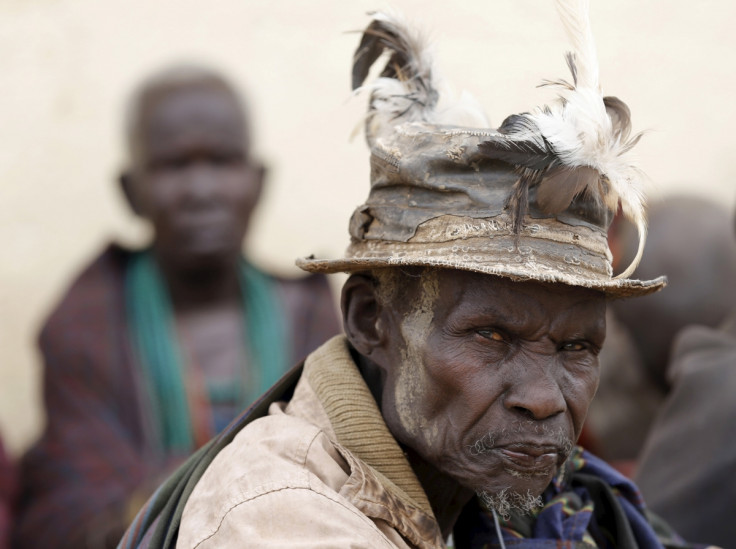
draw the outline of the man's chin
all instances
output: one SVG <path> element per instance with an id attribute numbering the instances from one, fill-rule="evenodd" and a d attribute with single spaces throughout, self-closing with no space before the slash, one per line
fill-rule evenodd
<path id="1" fill-rule="evenodd" d="M 513 511 L 528 514 L 542 506 L 542 494 L 553 480 L 556 470 L 544 472 L 539 471 L 534 474 L 521 474 L 518 470 L 508 469 L 501 474 L 496 476 L 493 486 L 487 486 L 477 490 L 476 493 L 483 507 L 489 510 L 493 509 L 500 515 L 506 517 Z"/>
<path id="2" fill-rule="evenodd" d="M 179 269 L 185 272 L 192 272 L 205 271 L 213 269 L 218 270 L 224 267 L 230 267 L 236 263 L 241 254 L 241 249 L 221 242 L 205 242 L 203 243 L 193 243 L 179 250 L 175 259 L 175 263 Z"/>
<path id="3" fill-rule="evenodd" d="M 555 465 L 534 470 L 524 469 L 520 469 L 513 467 L 504 467 L 501 473 L 497 474 L 494 484 L 496 486 L 500 485 L 503 487 L 518 493 L 526 493 L 528 492 L 539 495 L 543 493 L 556 476 L 560 469 Z"/>
<path id="4" fill-rule="evenodd" d="M 482 490 L 476 492 L 481 506 L 487 510 L 494 511 L 503 518 L 508 519 L 512 511 L 513 512 L 524 514 L 531 514 L 536 510 L 542 507 L 543 503 L 541 495 L 532 493 L 531 491 L 521 492 L 508 488 L 493 492 Z"/>

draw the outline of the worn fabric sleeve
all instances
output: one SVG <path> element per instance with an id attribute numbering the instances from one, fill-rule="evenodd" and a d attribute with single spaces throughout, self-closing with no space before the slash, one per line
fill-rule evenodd
<path id="1" fill-rule="evenodd" d="M 127 519 L 129 498 L 147 477 L 152 463 L 141 450 L 141 433 L 135 387 L 123 342 L 121 293 L 117 291 L 115 280 L 117 274 L 108 256 L 103 255 L 74 285 L 41 333 L 40 348 L 43 358 L 43 387 L 47 424 L 41 438 L 24 457 L 21 464 L 23 477 L 20 511 L 15 535 L 17 547 L 114 547 Z"/>

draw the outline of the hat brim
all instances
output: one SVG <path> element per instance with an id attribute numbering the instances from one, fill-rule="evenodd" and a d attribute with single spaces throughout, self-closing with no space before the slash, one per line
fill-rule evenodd
<path id="1" fill-rule="evenodd" d="M 614 278 L 604 279 L 587 276 L 583 273 L 574 275 L 543 269 L 532 269 L 522 266 L 517 267 L 498 263 L 480 263 L 475 261 L 450 260 L 440 257 L 421 257 L 405 254 L 401 256 L 391 255 L 383 257 L 346 258 L 338 259 L 319 259 L 312 257 L 300 258 L 296 260 L 296 265 L 307 272 L 328 274 L 340 272 L 351 273 L 375 269 L 406 266 L 414 266 L 456 269 L 503 277 L 518 281 L 535 281 L 547 283 L 558 283 L 597 290 L 605 294 L 608 298 L 615 299 L 644 296 L 657 292 L 666 286 L 667 280 L 664 275 L 652 280 L 618 279 Z"/>

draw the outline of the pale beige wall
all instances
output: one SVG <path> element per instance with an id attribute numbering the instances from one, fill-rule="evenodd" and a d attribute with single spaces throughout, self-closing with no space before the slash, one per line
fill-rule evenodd
<path id="1" fill-rule="evenodd" d="M 246 89 L 252 102 L 261 152 L 271 166 L 270 187 L 250 240 L 255 257 L 274 268 L 290 271 L 294 256 L 312 253 L 338 255 L 345 247 L 348 214 L 365 196 L 368 186 L 366 152 L 362 139 L 347 140 L 364 108 L 363 100 L 349 98 L 349 67 L 358 36 L 344 32 L 363 28 L 366 11 L 385 6 L 379 1 L 217 0 L 0 0 L 0 241 L 5 249 L 0 274 L 0 431 L 13 452 L 19 452 L 34 438 L 42 424 L 38 387 L 39 363 L 33 347 L 37 327 L 75 271 L 111 237 L 130 243 L 141 242 L 146 232 L 129 217 L 113 180 L 121 161 L 121 112 L 128 90 L 142 75 L 171 61 L 194 60 L 215 64 Z M 662 194 L 689 189 L 733 205 L 735 165 L 732 134 L 735 104 L 736 3 L 729 0 L 593 1 L 592 20 L 598 43 L 604 91 L 629 102 L 637 129 L 652 129 L 637 149 L 642 165 Z M 489 0 L 441 1 L 397 0 L 394 4 L 434 29 L 439 65 L 448 80 L 476 95 L 497 125 L 507 114 L 527 110 L 549 98 L 553 91 L 534 89 L 542 78 L 566 76 L 562 54 L 567 46 L 551 2 L 540 0 Z"/>

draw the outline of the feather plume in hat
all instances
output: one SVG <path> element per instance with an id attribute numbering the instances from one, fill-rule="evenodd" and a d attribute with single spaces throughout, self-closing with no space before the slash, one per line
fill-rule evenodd
<path id="1" fill-rule="evenodd" d="M 585 193 L 615 213 L 620 206 L 624 215 L 636 224 L 639 234 L 638 251 L 631 265 L 615 278 L 627 278 L 633 273 L 642 256 L 646 235 L 644 176 L 626 155 L 640 139 L 641 134 L 631 135 L 630 111 L 624 102 L 614 97 L 603 97 L 600 89 L 598 61 L 589 20 L 589 0 L 556 0 L 557 8 L 572 46 L 566 57 L 573 81 L 558 80 L 542 82 L 559 88 L 560 94 L 555 102 L 530 112 L 508 117 L 497 130 L 484 133 L 488 139 L 479 145 L 479 152 L 484 156 L 516 165 L 520 175 L 507 205 L 517 234 L 521 231 L 528 204 L 529 189 L 537 186 L 537 203 L 546 214 L 558 214 L 567 209 L 578 194 Z M 370 145 L 398 125 L 410 122 L 419 122 L 487 127 L 488 123 L 475 101 L 466 96 L 448 106 L 440 105 L 439 80 L 435 73 L 426 40 L 407 25 L 400 16 L 392 13 L 375 13 L 355 55 L 352 78 L 353 89 L 361 88 L 371 66 L 388 49 L 389 59 L 379 78 L 368 87 L 371 93 L 368 117 L 366 121 L 366 136 Z"/>
<path id="2" fill-rule="evenodd" d="M 370 103 L 366 121 L 366 137 L 370 145 L 385 132 L 391 132 L 395 126 L 410 122 L 423 122 L 437 124 L 464 125 L 470 127 L 488 127 L 489 123 L 481 107 L 471 95 L 463 92 L 456 101 L 444 86 L 433 66 L 432 52 L 426 37 L 416 29 L 412 28 L 397 11 L 372 12 L 373 20 L 365 30 L 353 60 L 352 87 L 356 92 L 370 91 Z M 389 58 L 379 78 L 367 86 L 363 86 L 371 67 L 388 50 Z"/>

